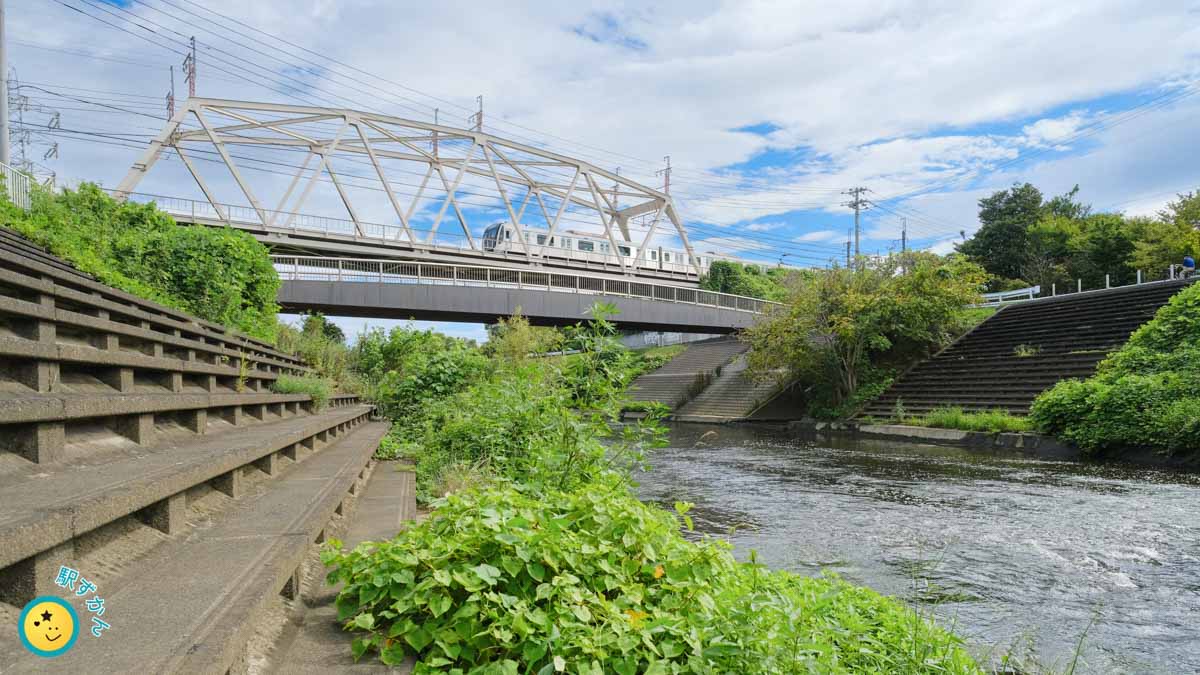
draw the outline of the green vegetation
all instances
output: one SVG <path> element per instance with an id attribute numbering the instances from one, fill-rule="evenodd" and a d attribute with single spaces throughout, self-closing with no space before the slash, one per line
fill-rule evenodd
<path id="1" fill-rule="evenodd" d="M 997 409 L 981 412 L 968 412 L 959 407 L 947 407 L 935 409 L 922 415 L 908 416 L 900 413 L 892 422 L 906 425 L 998 433 L 1003 432 L 1023 432 L 1031 430 L 1032 425 L 1027 418 L 1011 415 L 1007 410 Z"/>
<path id="2" fill-rule="evenodd" d="M 942 257 L 929 253 L 917 252 L 864 261 L 858 269 L 837 268 L 811 271 L 798 277 L 783 305 L 772 310 L 766 319 L 744 333 L 751 345 L 750 364 L 757 373 L 787 369 L 807 389 L 810 415 L 823 418 L 844 418 L 885 390 L 897 371 L 944 346 L 984 314 L 977 312 L 964 314 L 963 306 L 976 302 L 986 275 L 980 267 L 957 255 Z"/>
<path id="3" fill-rule="evenodd" d="M 1046 200 L 1036 187 L 1028 183 L 995 193 L 979 202 L 980 230 L 958 247 L 960 252 L 982 265 L 992 277 L 988 286 L 995 291 L 1039 285 L 1048 291 L 1053 283 L 1061 290 L 1074 289 L 1076 279 L 1081 279 L 1085 288 L 1098 288 L 1104 286 L 1106 273 L 1114 286 L 1136 282 L 1137 269 L 1143 270 L 1148 280 L 1161 278 L 1171 264 L 1179 264 L 1185 254 L 1200 252 L 1200 231 L 1194 227 L 1200 220 L 1200 192 L 1180 195 L 1154 218 L 1132 217 L 1111 213 L 1092 213 L 1091 207 L 1077 201 L 1078 185 L 1069 193 Z"/>
<path id="4" fill-rule="evenodd" d="M 678 533 L 689 505 L 677 504 L 678 516 L 650 506 L 602 482 L 577 491 L 526 491 L 506 485 L 452 495 L 425 520 L 389 542 L 366 543 L 347 553 L 326 550 L 323 560 L 334 567 L 328 582 L 346 584 L 337 599 L 338 618 L 360 633 L 351 650 L 357 658 L 376 651 L 385 664 L 399 664 L 411 653 L 420 659 L 415 672 L 526 673 L 643 673 L 980 672 L 955 637 L 923 621 L 897 602 L 833 578 L 807 578 L 734 561 L 725 544 L 709 540 L 690 542 Z"/>
<path id="5" fill-rule="evenodd" d="M 280 321 L 277 328 L 277 346 L 285 351 L 299 356 L 314 370 L 318 377 L 328 380 L 334 388 L 341 391 L 356 392 L 361 390 L 361 384 L 353 366 L 354 355 L 345 344 L 345 336 L 341 329 L 318 312 L 305 315 L 299 329 Z"/>
<path id="6" fill-rule="evenodd" d="M 1029 358 L 1040 354 L 1042 350 L 1040 346 L 1021 343 L 1015 346 L 1013 351 L 1015 356 L 1019 358 Z"/>
<path id="7" fill-rule="evenodd" d="M 13 229 L 109 285 L 265 340 L 275 340 L 277 306 L 275 302 L 279 281 L 265 248 L 248 234 L 227 228 L 212 228 L 176 225 L 173 219 L 150 204 L 120 203 L 89 182 L 74 190 L 66 189 L 59 193 L 34 190 L 32 208 L 28 213 L 0 199 L 0 224 Z"/>
<path id="8" fill-rule="evenodd" d="M 979 672 L 957 639 L 893 600 L 831 577 L 811 579 L 735 561 L 725 543 L 684 538 L 679 526 L 692 526 L 684 503 L 674 515 L 633 498 L 629 489 L 647 450 L 664 443 L 655 415 L 638 425 L 615 424 L 627 402 L 622 393 L 637 365 L 667 354 L 637 357 L 617 344 L 606 306 L 596 306 L 593 320 L 567 331 L 565 345 L 580 352 L 562 359 L 528 359 L 528 334 L 517 319 L 495 333 L 489 353 L 513 355 L 512 359 L 484 358 L 474 346 L 438 336 L 403 330 L 365 336 L 356 348 L 364 379 L 375 387 L 396 424 L 380 452 L 416 461 L 419 496 L 434 508 L 429 517 L 386 542 L 365 543 L 348 552 L 332 541 L 323 553 L 331 584 L 344 583 L 337 601 L 339 617 L 356 636 L 351 647 L 356 659 L 374 655 L 388 665 L 416 657 L 416 672 L 506 673 L 833 672 Z M 418 389 L 414 381 L 437 384 Z"/>
<path id="9" fill-rule="evenodd" d="M 700 287 L 706 290 L 737 295 L 778 301 L 787 296 L 786 281 L 795 271 L 781 268 L 769 268 L 765 273 L 756 265 L 749 265 L 728 261 L 716 261 L 710 265 L 708 273 L 701 278 Z"/>
<path id="10" fill-rule="evenodd" d="M 330 382 L 324 379 L 309 377 L 297 377 L 285 375 L 280 375 L 271 385 L 271 391 L 281 394 L 307 394 L 311 396 L 315 407 L 319 410 L 326 406 L 331 395 L 332 388 Z"/>
<path id="11" fill-rule="evenodd" d="M 1089 451 L 1147 448 L 1169 453 L 1197 450 L 1200 437 L 1200 285 L 1194 284 L 1180 292 L 1147 323 L 1134 333 L 1125 345 L 1100 364 L 1096 374 L 1088 380 L 1070 380 L 1061 382 L 1035 400 L 1031 410 L 1031 419 L 1038 428 Z"/>

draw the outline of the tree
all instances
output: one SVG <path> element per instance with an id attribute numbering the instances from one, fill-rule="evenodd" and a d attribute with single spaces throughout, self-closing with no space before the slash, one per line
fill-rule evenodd
<path id="1" fill-rule="evenodd" d="M 987 277 L 982 268 L 956 254 L 943 258 L 928 252 L 911 252 L 865 262 L 861 269 L 840 268 L 817 270 L 797 278 L 785 303 L 771 311 L 768 316 L 746 332 L 745 339 L 752 345 L 751 366 L 758 374 L 784 367 L 803 381 L 815 382 L 832 375 L 840 402 L 853 395 L 860 384 L 860 374 L 871 365 L 872 357 L 889 352 L 906 352 L 912 359 L 917 351 L 927 351 L 950 340 L 949 332 L 963 306 L 979 300 L 979 291 Z"/>
<path id="2" fill-rule="evenodd" d="M 989 273 L 1002 278 L 1020 278 L 1028 259 L 1028 229 L 1039 221 L 1043 213 L 1041 192 L 1031 184 L 1025 183 L 1006 190 L 999 191 L 979 201 L 979 219 L 981 226 L 974 236 L 958 245 L 958 250 L 979 264 Z"/>
<path id="3" fill-rule="evenodd" d="M 312 312 L 304 315 L 301 331 L 305 334 L 311 336 L 318 336 L 331 341 L 339 343 L 345 343 L 346 337 L 343 330 L 322 314 L 318 312 Z"/>
<path id="4" fill-rule="evenodd" d="M 757 298 L 775 300 L 780 299 L 786 294 L 782 281 L 790 274 L 791 270 L 777 269 L 770 269 L 764 272 L 757 266 L 729 261 L 716 261 L 711 264 L 708 273 L 700 280 L 700 287 L 705 290 Z"/>

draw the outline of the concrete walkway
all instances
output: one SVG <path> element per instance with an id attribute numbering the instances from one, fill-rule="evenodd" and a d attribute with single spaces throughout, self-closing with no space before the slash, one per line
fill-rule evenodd
<path id="1" fill-rule="evenodd" d="M 338 589 L 324 584 L 324 571 L 308 574 L 304 587 L 305 611 L 285 631 L 277 645 L 269 672 L 280 673 L 317 673 L 340 672 L 367 673 L 411 673 L 412 662 L 397 668 L 384 667 L 375 654 L 367 655 L 355 665 L 350 652 L 352 635 L 345 632 L 337 620 L 335 601 Z M 416 517 L 414 473 L 405 465 L 394 462 L 381 462 L 372 473 L 351 517 L 343 543 L 348 550 L 362 542 L 391 539 L 410 521 Z"/>

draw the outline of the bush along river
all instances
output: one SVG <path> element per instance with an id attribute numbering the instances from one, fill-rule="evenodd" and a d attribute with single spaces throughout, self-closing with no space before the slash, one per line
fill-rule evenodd
<path id="1" fill-rule="evenodd" d="M 695 531 L 728 539 L 743 560 L 754 550 L 764 565 L 815 575 L 826 571 L 903 599 L 965 637 L 981 661 L 1016 672 L 1067 671 L 1106 673 L 1200 673 L 1200 475 L 1118 465 L 1039 460 L 1012 454 L 979 453 L 951 448 L 878 442 L 800 442 L 765 428 L 679 425 L 672 429 L 670 445 L 652 454 L 650 471 L 639 476 L 641 498 L 669 506 L 677 500 L 694 502 Z"/>

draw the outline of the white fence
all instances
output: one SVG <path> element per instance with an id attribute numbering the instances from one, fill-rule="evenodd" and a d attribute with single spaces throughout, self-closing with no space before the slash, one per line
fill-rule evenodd
<path id="1" fill-rule="evenodd" d="M 761 314 L 767 305 L 778 304 L 754 298 L 694 289 L 632 281 L 553 272 L 430 263 L 294 256 L 271 256 L 274 266 L 282 280 L 358 282 L 445 285 L 534 290 L 580 294 L 612 295 L 705 306 Z"/>
<path id="2" fill-rule="evenodd" d="M 0 163 L 0 177 L 2 177 L 4 190 L 8 197 L 9 201 L 26 210 L 31 208 L 31 178 L 4 163 Z"/>

